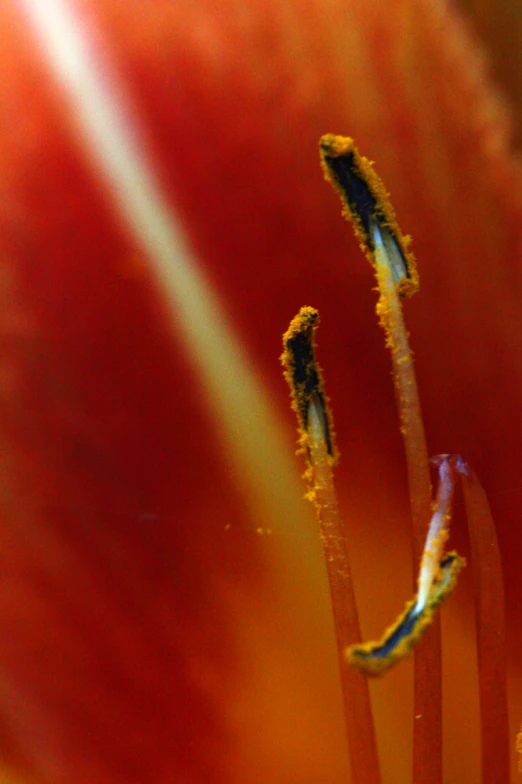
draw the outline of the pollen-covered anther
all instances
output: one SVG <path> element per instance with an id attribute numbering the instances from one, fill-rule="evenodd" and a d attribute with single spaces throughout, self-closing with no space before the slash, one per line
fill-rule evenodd
<path id="1" fill-rule="evenodd" d="M 397 221 L 389 195 L 370 161 L 359 153 L 352 139 L 348 137 L 327 134 L 320 138 L 320 149 L 321 161 L 326 180 L 331 184 L 340 196 L 343 206 L 343 213 L 352 223 L 361 247 L 372 264 L 377 266 L 375 228 L 379 233 L 379 239 L 393 275 L 400 296 L 412 296 L 418 289 L 419 283 L 415 259 L 410 249 L 410 237 L 403 235 Z"/>
<path id="2" fill-rule="evenodd" d="M 466 562 L 454 552 L 444 555 L 444 547 L 448 537 L 448 526 L 451 515 L 451 504 L 455 486 L 460 457 L 453 455 L 445 455 L 432 459 L 439 470 L 439 480 L 434 508 L 426 540 L 418 577 L 418 592 L 415 598 L 407 604 L 402 614 L 386 631 L 380 641 L 351 646 L 347 649 L 346 655 L 350 663 L 370 674 L 377 675 L 384 673 L 388 668 L 406 656 L 419 641 L 425 629 L 431 624 L 435 611 L 440 604 L 452 591 L 455 586 L 458 574 Z"/>
<path id="3" fill-rule="evenodd" d="M 300 438 L 299 445 L 309 455 L 309 423 L 320 425 L 321 435 L 326 445 L 327 452 L 332 463 L 337 460 L 332 419 L 329 409 L 321 371 L 315 356 L 315 331 L 320 321 L 318 311 L 312 307 L 306 306 L 301 308 L 298 314 L 291 322 L 283 338 L 284 351 L 281 360 L 285 369 L 284 374 L 291 390 L 292 406 L 298 417 Z M 310 420 L 311 404 L 313 408 L 313 414 Z"/>

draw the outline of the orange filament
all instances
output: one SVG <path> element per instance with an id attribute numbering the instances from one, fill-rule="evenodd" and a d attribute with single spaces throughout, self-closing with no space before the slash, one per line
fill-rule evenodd
<path id="1" fill-rule="evenodd" d="M 481 727 L 482 784 L 504 784 L 510 780 L 509 759 L 509 735 L 506 674 L 505 625 L 503 572 L 495 526 L 486 495 L 475 474 L 467 465 L 463 463 L 460 472 L 468 521 L 474 589 L 477 635 Z"/>
<path id="2" fill-rule="evenodd" d="M 412 356 L 402 314 L 402 308 L 394 279 L 382 247 L 376 234 L 376 274 L 380 295 L 377 307 L 377 313 L 386 335 L 386 344 L 391 353 L 397 402 L 406 457 L 412 521 L 414 561 L 418 564 L 422 557 L 426 532 L 430 517 L 431 489 L 426 442 Z M 442 700 L 441 643 L 439 618 L 435 619 L 415 653 L 414 715 L 423 717 L 414 723 L 413 777 L 415 784 L 442 784 Z"/>
<path id="3" fill-rule="evenodd" d="M 329 582 L 337 646 L 353 781 L 362 784 L 378 784 L 380 779 L 376 742 L 367 678 L 350 666 L 343 654 L 347 646 L 361 640 L 360 626 L 354 593 L 344 528 L 339 517 L 338 504 L 333 481 L 333 473 L 324 437 L 316 402 L 311 400 L 309 413 L 308 440 L 310 455 L 310 462 L 313 468 L 313 488 L 311 492 L 319 523 Z"/>

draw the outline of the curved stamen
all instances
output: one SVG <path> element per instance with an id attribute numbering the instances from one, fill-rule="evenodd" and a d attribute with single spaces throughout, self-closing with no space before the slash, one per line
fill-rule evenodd
<path id="1" fill-rule="evenodd" d="M 454 455 L 442 455 L 432 459 L 432 463 L 439 466 L 439 479 L 434 510 L 431 520 L 419 572 L 417 596 L 407 604 L 402 614 L 386 631 L 380 640 L 352 646 L 346 650 L 346 656 L 350 663 L 372 675 L 381 675 L 394 664 L 409 654 L 433 620 L 435 611 L 440 604 L 454 589 L 457 576 L 465 562 L 454 551 L 444 556 L 444 545 L 448 535 L 448 526 L 451 514 L 451 503 L 457 476 L 456 465 L 460 458 Z"/>

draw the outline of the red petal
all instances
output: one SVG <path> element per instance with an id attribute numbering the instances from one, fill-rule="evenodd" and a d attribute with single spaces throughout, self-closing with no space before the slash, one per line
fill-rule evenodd
<path id="1" fill-rule="evenodd" d="M 58 781 L 230 781 L 236 764 L 242 782 L 265 780 L 311 780 L 343 778 L 342 763 L 310 739 L 313 710 L 306 688 L 323 680 L 303 678 L 303 694 L 292 694 L 302 676 L 284 672 L 271 643 L 259 635 L 259 647 L 278 660 L 262 672 L 280 690 L 280 742 L 267 731 L 277 712 L 270 704 L 256 749 L 253 717 L 244 720 L 244 755 L 238 757 L 227 729 L 242 726 L 229 707 L 243 704 L 237 692 L 256 676 L 240 677 L 249 620 L 245 591 L 259 603 L 257 614 L 267 626 L 264 593 L 280 583 L 250 535 L 232 477 L 226 471 L 189 365 L 169 335 L 150 271 L 109 209 L 109 198 L 87 165 L 68 125 L 65 105 L 17 11 L 6 3 L 0 20 L 6 33 L 0 83 L 4 109 L 0 161 L 2 245 L 6 271 L 3 341 L 4 422 L 8 459 L 4 533 L 7 558 L 2 612 L 7 642 L 0 661 L 11 685 L 3 704 L 12 734 L 50 780 Z M 521 436 L 518 410 L 522 381 L 515 364 L 521 345 L 519 248 L 521 211 L 517 170 L 509 155 L 509 128 L 464 32 L 443 4 L 420 0 L 326 2 L 259 0 L 226 8 L 211 0 L 153 3 L 82 1 L 92 38 L 124 79 L 165 187 L 181 211 L 194 243 L 284 412 L 286 391 L 279 375 L 280 334 L 301 304 L 313 304 L 323 312 L 321 350 L 344 453 L 340 477 L 359 564 L 355 577 L 368 598 L 364 619 L 379 628 L 409 587 L 403 556 L 404 589 L 386 596 L 372 619 L 367 608 L 387 585 L 378 568 L 405 543 L 407 523 L 403 464 L 387 358 L 374 317 L 371 273 L 338 214 L 335 199 L 321 180 L 316 141 L 326 130 L 351 134 L 388 182 L 404 229 L 414 234 L 423 290 L 407 309 L 432 453 L 461 451 L 480 474 L 490 496 L 506 560 L 509 623 L 518 623 L 521 544 L 516 525 Z M 407 754 L 395 752 L 400 715 L 381 712 L 386 780 L 404 781 Z M 232 601 L 221 583 L 235 584 L 245 616 L 232 633 Z M 460 782 L 475 780 L 471 762 L 461 776 L 457 753 L 450 758 Z M 317 726 L 330 735 L 327 696 Z M 315 661 L 327 658 L 328 639 L 311 650 Z M 237 527 L 232 546 L 222 530 L 231 518 Z M 282 647 L 294 655 L 300 640 L 280 642 Z M 301 707 L 310 713 L 297 730 L 294 723 Z M 263 712 L 260 690 L 256 689 L 252 709 Z M 311 743 L 309 757 L 302 759 L 303 736 Z M 377 702 L 392 698 L 393 681 Z"/>

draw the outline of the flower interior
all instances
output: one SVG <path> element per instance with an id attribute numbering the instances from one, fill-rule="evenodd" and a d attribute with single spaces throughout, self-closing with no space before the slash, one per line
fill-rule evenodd
<path id="1" fill-rule="evenodd" d="M 407 464 L 412 526 L 412 552 L 418 571 L 416 594 L 378 641 L 362 642 L 350 567 L 349 550 L 334 488 L 333 469 L 338 458 L 332 417 L 321 371 L 315 356 L 315 337 L 320 315 L 313 307 L 303 307 L 283 337 L 284 349 L 282 360 L 299 426 L 299 449 L 306 457 L 307 496 L 314 504 L 328 573 L 353 781 L 359 784 L 378 784 L 381 780 L 367 675 L 381 675 L 415 649 L 414 716 L 424 716 L 424 722 L 414 722 L 413 773 L 414 784 L 442 784 L 441 636 L 437 613 L 441 604 L 455 588 L 458 574 L 466 563 L 456 552 L 447 550 L 453 495 L 458 482 L 462 488 L 470 538 L 477 632 L 481 726 L 482 784 L 503 784 L 509 781 L 509 742 L 505 652 L 504 586 L 498 541 L 487 498 L 472 468 L 459 455 L 441 454 L 429 460 L 413 361 L 403 317 L 402 301 L 418 292 L 419 277 L 409 238 L 401 233 L 388 193 L 369 160 L 360 155 L 352 139 L 328 134 L 320 139 L 321 160 L 325 176 L 340 196 L 344 214 L 352 223 L 361 247 L 374 268 L 379 294 L 376 310 L 391 355 L 398 411 Z M 432 499 L 430 465 L 438 469 L 438 485 Z"/>

